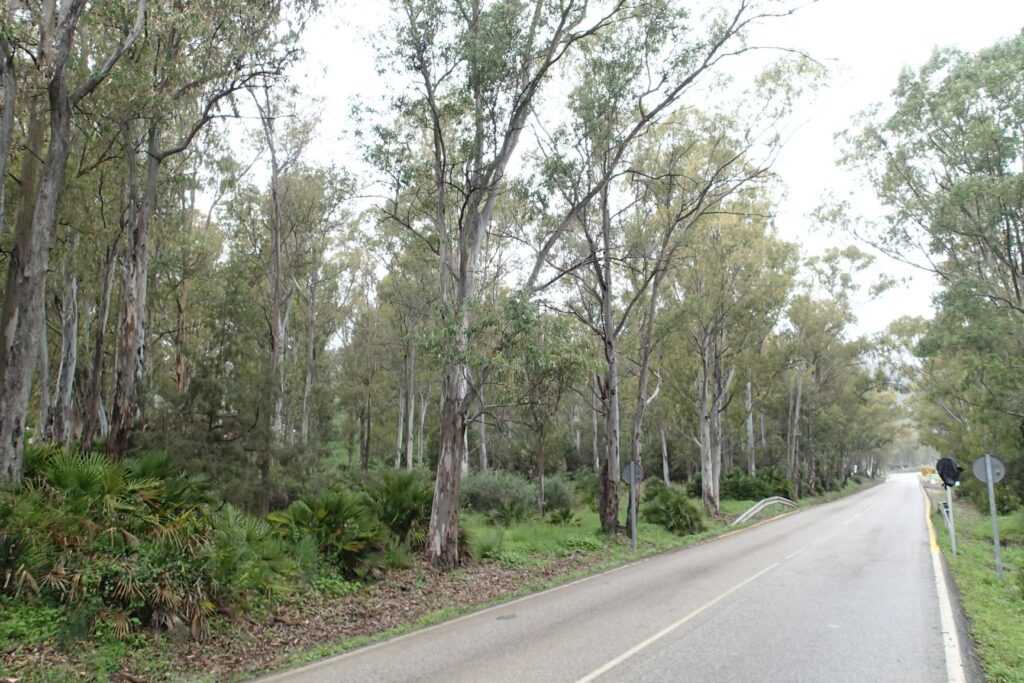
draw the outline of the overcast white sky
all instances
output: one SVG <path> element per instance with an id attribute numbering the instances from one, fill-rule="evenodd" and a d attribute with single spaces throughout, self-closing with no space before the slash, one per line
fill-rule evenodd
<path id="1" fill-rule="evenodd" d="M 831 66 L 834 76 L 816 98 L 797 112 L 794 131 L 775 166 L 789 190 L 780 207 L 778 224 L 783 237 L 801 244 L 805 254 L 818 252 L 832 243 L 849 243 L 849 239 L 815 232 L 809 215 L 828 191 L 841 197 L 857 187 L 859 181 L 834 165 L 839 152 L 832 136 L 850 125 L 853 116 L 873 103 L 887 100 L 902 66 L 920 67 L 936 46 L 954 46 L 973 51 L 1020 32 L 1024 26 L 1024 0 L 820 0 L 783 22 L 777 22 L 755 42 L 802 49 Z M 375 101 L 389 86 L 377 75 L 371 34 L 383 21 L 387 6 L 383 0 L 344 0 L 312 29 L 307 43 L 308 59 L 296 75 L 300 89 L 323 98 L 322 139 L 315 152 L 316 160 L 353 166 L 352 123 L 348 115 L 354 98 Z M 893 276 L 912 279 L 876 302 L 858 306 L 860 332 L 878 332 L 897 316 L 929 314 L 932 285 L 929 279 L 879 255 L 879 266 Z M 866 214 L 878 213 L 877 206 L 859 206 Z"/>

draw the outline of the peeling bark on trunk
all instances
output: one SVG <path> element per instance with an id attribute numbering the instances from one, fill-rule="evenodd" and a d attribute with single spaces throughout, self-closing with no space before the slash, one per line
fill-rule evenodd
<path id="1" fill-rule="evenodd" d="M 14 51 L 6 37 L 0 35 L 0 86 L 3 92 L 0 102 L 0 238 L 6 233 L 7 228 L 6 221 L 5 192 L 2 191 L 7 174 L 7 166 L 15 119 L 15 113 L 17 94 L 17 80 L 15 70 Z"/>
<path id="2" fill-rule="evenodd" d="M 147 131 L 146 175 L 141 198 L 137 193 L 136 155 L 130 123 L 124 126 L 125 152 L 129 168 L 132 219 L 127 232 L 126 253 L 122 273 L 120 322 L 121 334 L 115 373 L 115 385 L 107 452 L 112 458 L 121 459 L 127 456 L 133 431 L 139 412 L 137 390 L 144 380 L 145 319 L 148 279 L 148 247 L 151 223 L 155 208 L 161 161 L 160 153 L 161 129 L 155 122 Z"/>
<path id="3" fill-rule="evenodd" d="M 185 352 L 186 336 L 186 325 L 188 302 L 188 292 L 190 280 L 185 276 L 177 289 L 176 304 L 176 322 L 174 343 L 175 353 L 176 388 L 179 393 L 185 393 L 188 389 L 191 365 Z"/>
<path id="4" fill-rule="evenodd" d="M 23 466 L 23 436 L 32 381 L 39 355 L 39 346 L 44 320 L 44 302 L 49 251 L 70 148 L 70 127 L 73 108 L 66 91 L 65 68 L 72 38 L 83 3 L 76 3 L 66 18 L 56 45 L 50 43 L 54 6 L 51 1 L 43 10 L 49 12 L 49 19 L 44 19 L 41 31 L 41 71 L 50 69 L 51 77 L 48 85 L 50 141 L 31 213 L 31 220 L 17 221 L 12 249 L 8 263 L 6 284 L 0 322 L 2 341 L 0 345 L 0 484 L 16 485 L 21 482 Z"/>
<path id="5" fill-rule="evenodd" d="M 427 557 L 435 568 L 448 569 L 458 566 L 459 560 L 458 531 L 459 502 L 462 474 L 462 464 L 466 459 L 465 447 L 467 426 L 465 410 L 462 406 L 466 397 L 465 370 L 461 365 L 456 363 L 449 370 L 445 379 L 442 395 L 440 434 L 440 449 L 430 523 L 427 538 Z"/>
<path id="6" fill-rule="evenodd" d="M 37 427 L 37 439 L 41 442 L 47 443 L 52 442 L 52 429 L 51 410 L 52 406 L 50 385 L 48 326 L 45 294 L 43 299 L 42 324 L 40 328 L 39 359 L 39 369 L 37 378 L 39 398 L 39 413 Z"/>
<path id="7" fill-rule="evenodd" d="M 789 479 L 794 485 L 798 498 L 802 492 L 802 485 L 799 471 L 798 454 L 801 400 L 803 381 L 803 369 L 802 365 L 796 368 L 794 380 L 789 384 L 789 404 L 787 434 L 787 474 Z"/>
<path id="8" fill-rule="evenodd" d="M 68 290 L 65 297 L 62 321 L 62 347 L 60 367 L 58 372 L 57 389 L 52 417 L 53 428 L 51 437 L 65 447 L 70 446 L 72 431 L 72 403 L 74 388 L 74 379 L 77 366 L 78 331 L 78 282 L 77 275 L 71 275 L 68 284 Z"/>
<path id="9" fill-rule="evenodd" d="M 95 323 L 92 366 L 89 377 L 89 387 L 83 413 L 84 417 L 81 443 L 83 451 L 88 452 L 92 449 L 93 442 L 98 430 L 101 436 L 106 432 L 100 429 L 100 423 L 105 421 L 102 399 L 103 375 L 103 359 L 106 328 L 109 314 L 115 257 L 120 233 L 114 242 L 107 247 L 101 279 L 102 287 L 97 307 L 97 315 Z"/>

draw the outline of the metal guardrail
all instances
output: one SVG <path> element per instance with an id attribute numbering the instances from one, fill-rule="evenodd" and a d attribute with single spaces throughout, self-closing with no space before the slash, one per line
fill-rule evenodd
<path id="1" fill-rule="evenodd" d="M 744 513 L 730 524 L 731 527 L 748 521 L 766 508 L 772 505 L 783 505 L 795 509 L 799 506 L 794 502 L 783 497 L 776 496 L 761 500 Z"/>

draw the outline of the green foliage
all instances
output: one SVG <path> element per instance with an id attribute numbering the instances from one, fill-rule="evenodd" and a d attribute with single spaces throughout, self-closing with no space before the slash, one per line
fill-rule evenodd
<path id="1" fill-rule="evenodd" d="M 433 493 L 433 483 L 420 472 L 412 471 L 378 470 L 362 485 L 368 508 L 377 518 L 396 538 L 412 547 L 422 546 L 430 516 Z"/>
<path id="2" fill-rule="evenodd" d="M 504 543 L 505 531 L 500 528 L 487 528 L 473 535 L 470 545 L 470 550 L 471 554 L 477 561 L 498 559 L 501 555 Z"/>
<path id="3" fill-rule="evenodd" d="M 366 575 L 375 565 L 373 561 L 385 547 L 388 539 L 388 529 L 379 522 L 362 497 L 346 489 L 338 489 L 295 501 L 287 509 L 269 514 L 267 520 L 276 526 L 279 534 L 297 545 L 307 538 L 313 539 L 323 558 L 348 578 Z"/>
<path id="4" fill-rule="evenodd" d="M 579 526 L 582 522 L 581 520 L 569 506 L 552 510 L 547 517 L 550 524 L 568 526 L 566 525 Z"/>
<path id="5" fill-rule="evenodd" d="M 572 484 L 560 476 L 545 477 L 544 498 L 545 508 L 549 510 L 558 509 L 567 509 L 573 507 L 573 491 Z"/>
<path id="6" fill-rule="evenodd" d="M 55 639 L 64 626 L 64 611 L 60 608 L 43 605 L 26 603 L 0 595 L 0 651 L 6 651 L 17 646 Z"/>
<path id="7" fill-rule="evenodd" d="M 43 458 L 35 476 L 14 493 L 0 493 L 0 571 L 2 590 L 21 599 L 34 595 L 45 605 L 66 607 L 66 632 L 79 637 L 102 627 L 119 638 L 141 627 L 170 628 L 186 624 L 195 638 L 207 635 L 211 614 L 245 604 L 255 596 L 274 597 L 288 590 L 295 572 L 294 550 L 282 543 L 265 523 L 228 506 L 216 513 L 188 501 L 204 497 L 194 483 L 182 487 L 176 476 L 168 480 L 134 475 L 129 464 L 112 462 L 99 454 L 77 454 L 55 451 Z"/>
<path id="8" fill-rule="evenodd" d="M 669 486 L 656 486 L 648 489 L 640 509 L 640 515 L 643 520 L 659 525 L 677 535 L 681 536 L 699 533 L 705 529 L 699 507 L 693 504 L 686 496 L 684 492 L 675 487 Z"/>
<path id="9" fill-rule="evenodd" d="M 492 523 L 507 527 L 523 521 L 529 517 L 532 510 L 522 498 L 514 497 L 499 500 L 496 506 L 485 513 L 486 518 Z"/>
<path id="10" fill-rule="evenodd" d="M 987 514 L 989 510 L 989 504 L 987 484 L 979 480 L 966 471 L 959 486 L 954 489 L 958 497 L 968 499 L 980 511 Z M 1004 486 L 998 485 L 994 487 L 997 514 L 1006 515 L 1015 511 L 1020 507 L 1021 502 L 1014 493 L 1009 490 Z"/>
<path id="11" fill-rule="evenodd" d="M 464 506 L 471 510 L 484 513 L 496 512 L 500 515 L 521 515 L 523 519 L 536 505 L 536 488 L 526 479 L 513 473 L 497 470 L 470 472 L 462 482 L 462 498 Z"/>
<path id="12" fill-rule="evenodd" d="M 332 571 L 322 571 L 313 577 L 310 582 L 312 587 L 326 597 L 331 598 L 340 598 L 358 591 L 362 587 L 360 583 L 347 580 L 337 573 Z"/>
<path id="13" fill-rule="evenodd" d="M 592 510 L 596 510 L 599 487 L 599 482 L 597 474 L 593 470 L 589 469 L 580 470 L 575 473 L 574 482 L 574 488 L 577 499 L 584 505 Z"/>
<path id="14" fill-rule="evenodd" d="M 791 499 L 795 496 L 792 484 L 779 468 L 765 468 L 760 470 L 753 476 L 747 475 L 743 469 L 736 467 L 726 472 L 721 481 L 720 490 L 722 498 L 737 500 L 751 500 L 755 501 L 775 496 L 781 496 Z"/>

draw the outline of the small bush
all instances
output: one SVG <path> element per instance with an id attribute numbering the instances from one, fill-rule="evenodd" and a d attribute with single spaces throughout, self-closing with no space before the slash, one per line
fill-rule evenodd
<path id="1" fill-rule="evenodd" d="M 548 517 L 548 522 L 555 525 L 568 526 L 578 526 L 582 524 L 582 520 L 577 516 L 571 508 L 566 507 L 553 510 Z"/>
<path id="2" fill-rule="evenodd" d="M 599 489 L 598 475 L 593 471 L 589 469 L 576 471 L 574 481 L 575 497 L 583 504 L 596 512 Z"/>
<path id="3" fill-rule="evenodd" d="M 601 550 L 605 548 L 605 544 L 597 538 L 585 537 L 576 537 L 567 539 L 564 543 L 565 548 L 572 551 L 592 552 Z"/>
<path id="4" fill-rule="evenodd" d="M 122 637 L 139 628 L 171 628 L 184 623 L 198 639 L 207 634 L 209 617 L 217 611 L 228 611 L 256 596 L 274 596 L 289 589 L 294 572 L 293 550 L 275 538 L 267 524 L 229 507 L 216 513 L 191 501 L 202 496 L 177 487 L 177 474 L 168 479 L 136 473 L 129 464 L 109 461 L 102 454 L 79 454 L 51 451 L 36 460 L 36 475 L 13 494 L 0 494 L 0 591 L 18 596 L 33 595 L 46 606 L 63 605 L 66 615 L 64 632 L 75 638 L 98 630 Z"/>
<path id="5" fill-rule="evenodd" d="M 759 500 L 775 496 L 790 498 L 794 495 L 792 485 L 781 471 L 776 468 L 766 468 L 759 471 L 753 476 L 747 475 L 742 468 L 732 468 L 725 473 L 720 482 L 721 498 L 735 500 Z M 696 493 L 691 490 L 691 495 L 701 495 L 699 478 Z M 839 482 L 833 482 L 833 486 L 837 486 Z"/>
<path id="6" fill-rule="evenodd" d="M 272 513 L 266 518 L 275 526 L 282 537 L 296 544 L 310 536 L 316 544 L 322 557 L 348 578 L 365 575 L 371 568 L 370 561 L 384 548 L 388 538 L 387 528 L 382 525 L 368 507 L 363 498 L 352 492 L 342 489 L 328 491 L 314 497 L 298 500 L 282 511 Z"/>
<path id="7" fill-rule="evenodd" d="M 489 528 L 480 533 L 476 534 L 470 541 L 469 550 L 472 557 L 478 561 L 489 560 L 497 560 L 501 555 L 504 543 L 504 530 Z"/>
<path id="8" fill-rule="evenodd" d="M 381 470 L 377 472 L 363 484 L 363 489 L 369 509 L 386 528 L 398 539 L 414 547 L 422 546 L 430 516 L 433 496 L 433 484 L 419 472 L 409 471 Z"/>
<path id="9" fill-rule="evenodd" d="M 573 491 L 571 483 L 559 476 L 545 478 L 544 497 L 544 502 L 545 510 L 551 510 L 569 508 L 573 507 Z"/>
<path id="10" fill-rule="evenodd" d="M 344 579 L 341 575 L 333 572 L 321 572 L 312 578 L 311 583 L 312 587 L 326 597 L 331 598 L 340 598 L 360 590 L 361 584 Z"/>
<path id="11" fill-rule="evenodd" d="M 462 501 L 466 508 L 486 514 L 493 511 L 525 510 L 529 511 L 535 509 L 537 499 L 535 487 L 527 480 L 515 474 L 496 470 L 470 472 L 462 482 Z"/>
<path id="12" fill-rule="evenodd" d="M 533 511 L 531 507 L 527 506 L 524 500 L 517 498 L 509 498 L 509 499 L 499 502 L 496 508 L 489 510 L 484 514 L 487 520 L 493 524 L 509 527 L 528 518 Z"/>
<path id="13" fill-rule="evenodd" d="M 683 492 L 674 487 L 654 487 L 649 495 L 645 497 L 640 514 L 642 519 L 661 526 L 671 532 L 681 536 L 699 533 L 704 530 L 704 525 L 699 509 L 687 498 Z"/>

